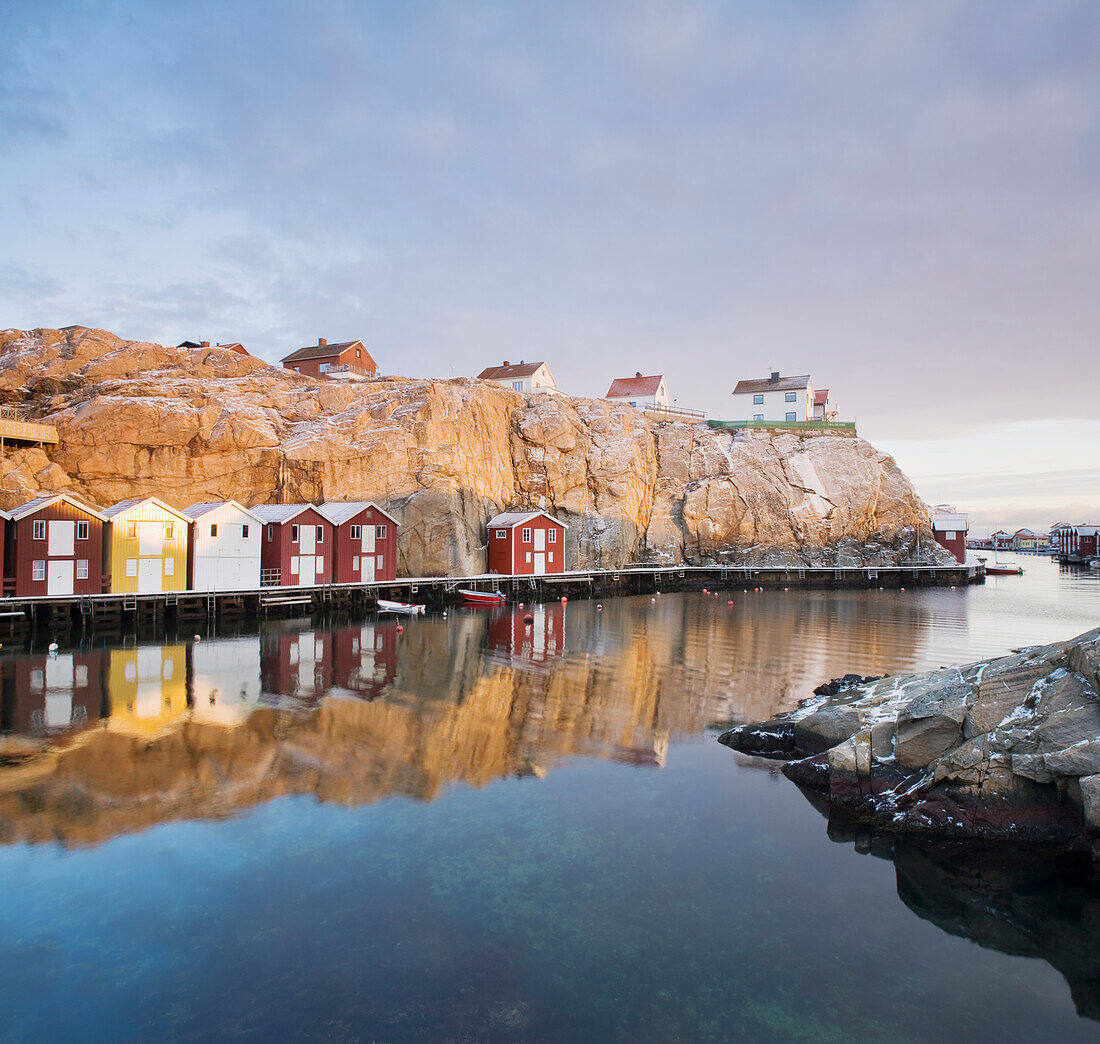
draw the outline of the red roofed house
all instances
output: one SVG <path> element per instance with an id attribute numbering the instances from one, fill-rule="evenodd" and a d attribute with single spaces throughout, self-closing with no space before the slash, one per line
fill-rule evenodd
<path id="1" fill-rule="evenodd" d="M 488 522 L 488 564 L 490 572 L 505 575 L 542 575 L 563 573 L 565 569 L 564 546 L 565 526 L 544 511 L 515 511 L 499 514 Z"/>
<path id="2" fill-rule="evenodd" d="M 371 502 L 329 502 L 317 508 L 335 527 L 333 578 L 334 583 L 369 583 L 396 579 L 397 520 Z"/>
<path id="3" fill-rule="evenodd" d="M 606 399 L 640 408 L 671 408 L 671 401 L 663 375 L 644 376 L 638 371 L 634 377 L 618 378 L 613 381 L 605 397 Z"/>
<path id="4" fill-rule="evenodd" d="M 300 348 L 281 360 L 284 367 L 307 376 L 338 379 L 372 377 L 377 373 L 377 364 L 361 341 L 345 342 L 330 344 L 323 338 L 319 338 L 317 345 Z"/>
<path id="5" fill-rule="evenodd" d="M 829 389 L 821 389 L 814 392 L 814 405 L 813 420 L 818 421 L 832 421 L 836 418 L 838 411 L 835 407 L 830 397 Z"/>
<path id="6" fill-rule="evenodd" d="M 776 370 L 769 378 L 740 380 L 733 390 L 735 420 L 748 420 L 768 422 L 783 421 L 788 422 L 813 420 L 815 395 L 812 379 L 809 375 L 784 377 Z"/>
<path id="7" fill-rule="evenodd" d="M 219 343 L 212 346 L 219 348 L 232 351 L 245 356 L 251 356 L 239 341 L 231 343 Z M 186 340 L 177 346 L 191 349 L 200 348 L 211 347 L 210 341 L 195 342 Z"/>
<path id="8" fill-rule="evenodd" d="M 515 391 L 526 394 L 538 392 L 550 392 L 555 394 L 558 390 L 555 380 L 544 362 L 527 363 L 521 360 L 520 364 L 514 364 L 505 359 L 502 365 L 488 367 L 478 375 L 478 379 L 489 380 Z"/>

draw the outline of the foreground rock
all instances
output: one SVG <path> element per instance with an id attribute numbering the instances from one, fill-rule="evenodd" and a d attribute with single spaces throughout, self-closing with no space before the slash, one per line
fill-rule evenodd
<path id="1" fill-rule="evenodd" d="M 832 814 L 902 834 L 1048 844 L 1100 852 L 1100 628 L 1069 641 L 1031 649 L 987 662 L 941 669 L 924 674 L 885 678 L 808 700 L 794 712 L 763 723 L 738 727 L 720 736 L 720 741 L 744 753 L 789 759 L 783 772 L 806 790 L 823 798 Z"/>
<path id="2" fill-rule="evenodd" d="M 246 503 L 370 499 L 401 515 L 399 570 L 409 576 L 485 570 L 485 522 L 511 505 L 543 508 L 566 523 L 568 566 L 615 568 L 631 562 L 711 564 L 888 565 L 910 559 L 918 537 L 925 556 L 941 554 L 930 535 L 928 510 L 893 460 L 861 439 L 834 435 L 735 433 L 686 424 L 654 424 L 631 407 L 593 400 L 543 394 L 527 397 L 487 382 L 468 379 L 319 381 L 217 347 L 189 350 L 121 339 L 106 331 L 74 328 L 0 331 L 0 403 L 17 406 L 26 420 L 46 420 L 59 428 L 60 446 L 6 450 L 1 508 L 9 508 L 42 492 L 68 490 L 101 505 L 153 493 L 179 508 L 204 499 L 231 497 Z"/>

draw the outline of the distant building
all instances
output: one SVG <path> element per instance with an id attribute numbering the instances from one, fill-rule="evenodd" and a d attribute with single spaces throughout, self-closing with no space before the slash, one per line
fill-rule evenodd
<path id="1" fill-rule="evenodd" d="M 374 377 L 378 369 L 377 364 L 361 341 L 344 342 L 329 344 L 325 338 L 319 338 L 317 345 L 302 347 L 282 359 L 282 365 L 289 370 L 311 377 L 338 379 Z"/>
<path id="2" fill-rule="evenodd" d="M 831 400 L 829 388 L 814 391 L 814 402 L 813 421 L 835 421 L 838 411 Z"/>
<path id="3" fill-rule="evenodd" d="M 937 542 L 951 552 L 960 564 L 965 563 L 966 557 L 966 540 L 968 529 L 968 514 L 956 512 L 950 505 L 939 505 L 933 510 L 932 521 L 933 535 Z"/>
<path id="4" fill-rule="evenodd" d="M 1012 535 L 1002 530 L 998 530 L 991 535 L 990 539 L 991 547 L 995 550 L 1011 550 L 1012 546 Z"/>
<path id="5" fill-rule="evenodd" d="M 565 525 L 543 511 L 513 511 L 497 515 L 487 523 L 488 537 L 488 564 L 490 572 L 506 575 L 542 575 L 562 573 L 565 569 L 564 547 Z"/>
<path id="6" fill-rule="evenodd" d="M 1100 556 L 1100 527 L 1091 524 L 1081 525 L 1060 524 L 1052 531 L 1051 540 L 1062 562 L 1085 562 Z"/>
<path id="7" fill-rule="evenodd" d="M 214 347 L 231 351 L 246 356 L 250 356 L 250 354 L 243 346 L 240 342 L 224 343 L 220 343 L 213 345 L 208 341 L 197 342 L 186 340 L 180 343 L 177 347 L 192 349 Z"/>
<path id="8" fill-rule="evenodd" d="M 557 385 L 546 363 L 541 361 L 529 363 L 522 361 L 516 365 L 505 359 L 501 366 L 489 366 L 478 375 L 478 379 L 491 381 L 509 389 L 525 394 L 537 392 L 558 392 Z"/>
<path id="9" fill-rule="evenodd" d="M 785 377 L 775 370 L 768 378 L 740 380 L 733 390 L 734 420 L 773 421 L 805 421 L 814 419 L 815 393 L 811 376 L 807 375 Z"/>
<path id="10" fill-rule="evenodd" d="M 1041 537 L 1029 529 L 1024 528 L 1018 530 L 1013 534 L 1012 541 L 1012 549 L 1018 551 L 1033 551 L 1037 549 L 1042 541 Z"/>
<path id="11" fill-rule="evenodd" d="M 1058 522 L 1051 527 L 1049 540 L 1051 548 L 1062 558 L 1067 558 L 1074 528 L 1074 524 Z"/>
<path id="12" fill-rule="evenodd" d="M 643 376 L 639 370 L 633 377 L 615 379 L 610 386 L 605 398 L 611 401 L 622 403 L 638 408 L 662 408 L 667 409 L 671 407 L 671 401 L 663 375 Z"/>

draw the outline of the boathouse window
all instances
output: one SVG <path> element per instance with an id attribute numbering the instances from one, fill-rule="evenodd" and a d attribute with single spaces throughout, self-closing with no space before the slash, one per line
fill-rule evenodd
<path id="1" fill-rule="evenodd" d="M 79 580 L 84 580 L 88 579 L 89 571 L 89 564 L 88 560 L 77 560 L 75 570 L 75 578 Z"/>
<path id="2" fill-rule="evenodd" d="M 797 393 L 793 391 L 789 391 L 785 393 L 785 402 L 797 402 Z"/>
<path id="3" fill-rule="evenodd" d="M 387 536 L 387 527 L 384 523 L 376 526 L 376 539 L 385 539 Z"/>
<path id="4" fill-rule="evenodd" d="M 33 521 L 33 539 L 40 540 L 44 540 L 46 537 L 46 524 L 45 520 L 38 519 Z"/>
<path id="5" fill-rule="evenodd" d="M 89 524 L 86 522 L 77 522 L 76 529 L 76 537 L 81 540 L 88 539 L 89 533 Z"/>
<path id="6" fill-rule="evenodd" d="M 32 581 L 41 581 L 45 580 L 45 560 L 35 560 L 32 564 Z"/>
<path id="7" fill-rule="evenodd" d="M 217 535 L 218 528 L 217 524 L 210 524 L 210 537 L 214 538 L 218 536 Z"/>
<path id="8" fill-rule="evenodd" d="M 316 572 L 318 575 L 323 574 L 324 568 L 324 557 L 320 555 L 316 557 Z M 320 645 L 318 645 L 318 654 L 320 654 Z"/>
<path id="9" fill-rule="evenodd" d="M 496 539 L 507 539 L 507 531 L 502 529 L 495 530 Z"/>
<path id="10" fill-rule="evenodd" d="M 527 527 L 523 527 L 521 535 L 521 539 L 523 543 L 527 543 L 531 542 L 531 529 Z"/>
<path id="11" fill-rule="evenodd" d="M 137 559 L 126 559 L 125 575 L 128 577 L 137 577 Z"/>
<path id="12" fill-rule="evenodd" d="M 291 537 L 292 543 L 298 543 L 299 539 L 299 526 L 295 524 L 291 528 Z"/>
<path id="13" fill-rule="evenodd" d="M 359 556 L 353 556 L 352 563 L 352 572 L 359 572 L 360 562 Z"/>
<path id="14" fill-rule="evenodd" d="M 755 421 L 764 421 L 764 414 L 754 414 L 753 419 Z"/>
<path id="15" fill-rule="evenodd" d="M 241 534 L 243 539 L 247 539 L 249 535 L 249 525 L 245 523 L 242 527 L 242 532 Z"/>
<path id="16" fill-rule="evenodd" d="M 165 524 L 165 539 L 173 539 L 174 525 L 171 521 Z"/>
<path id="17" fill-rule="evenodd" d="M 322 525 L 316 525 L 316 539 L 317 543 L 322 543 L 324 539 L 324 529 Z"/>
<path id="18" fill-rule="evenodd" d="M 136 521 L 132 521 L 128 523 L 128 537 L 134 540 L 137 536 L 137 525 Z"/>
<path id="19" fill-rule="evenodd" d="M 170 557 L 166 557 L 164 560 L 164 569 L 163 571 L 165 576 L 174 576 L 174 558 Z"/>
<path id="20" fill-rule="evenodd" d="M 956 537 L 956 531 L 946 531 L 944 535 L 946 540 L 954 540 Z"/>
<path id="21" fill-rule="evenodd" d="M 548 531 L 548 542 L 552 544 L 557 543 L 557 530 L 554 528 L 550 528 Z"/>
<path id="22" fill-rule="evenodd" d="M 361 540 L 361 525 L 352 525 L 350 528 L 350 538 L 353 540 Z"/>
<path id="23" fill-rule="evenodd" d="M 764 396 L 761 392 L 753 395 L 753 401 L 754 405 L 764 405 Z"/>

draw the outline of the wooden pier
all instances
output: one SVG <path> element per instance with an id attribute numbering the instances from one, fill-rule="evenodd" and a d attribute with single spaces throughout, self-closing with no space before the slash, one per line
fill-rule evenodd
<path id="1" fill-rule="evenodd" d="M 543 601 L 566 597 L 609 597 L 706 588 L 720 592 L 738 589 L 900 589 L 935 586 L 952 587 L 985 582 L 982 566 L 909 565 L 888 567 L 858 566 L 821 567 L 687 566 L 632 566 L 619 569 L 579 570 L 554 575 L 516 577 L 490 573 L 469 577 L 417 577 L 362 584 L 329 584 L 311 587 L 277 587 L 221 592 L 184 591 L 155 594 L 113 594 L 0 599 L 0 636 L 22 634 L 57 634 L 75 631 L 116 632 L 163 627 L 192 619 L 197 622 L 276 616 L 306 616 L 323 611 L 368 611 L 376 608 L 378 598 L 425 603 L 431 610 L 461 603 L 460 588 L 502 591 L 515 601 Z"/>

